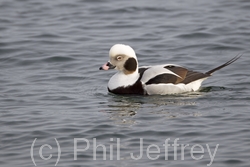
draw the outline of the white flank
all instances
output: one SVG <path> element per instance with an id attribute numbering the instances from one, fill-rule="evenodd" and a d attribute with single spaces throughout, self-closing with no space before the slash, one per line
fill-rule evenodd
<path id="1" fill-rule="evenodd" d="M 175 94 L 187 92 L 196 91 L 200 88 L 201 84 L 206 78 L 203 78 L 192 82 L 188 84 L 186 84 L 180 83 L 175 85 L 171 83 L 167 84 L 154 84 L 146 85 L 145 88 L 146 92 L 150 95 L 154 95 L 158 94 L 162 95 L 169 94 Z"/>

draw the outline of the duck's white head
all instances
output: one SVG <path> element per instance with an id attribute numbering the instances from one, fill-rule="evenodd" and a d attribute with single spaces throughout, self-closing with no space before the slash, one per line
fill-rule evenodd
<path id="1" fill-rule="evenodd" d="M 137 72 L 138 68 L 138 64 L 137 59 L 135 52 L 130 46 L 122 44 L 114 44 L 116 45 L 112 46 L 109 52 L 109 56 L 110 60 L 99 69 L 102 70 L 116 69 L 122 72 L 127 75 L 132 73 Z"/>

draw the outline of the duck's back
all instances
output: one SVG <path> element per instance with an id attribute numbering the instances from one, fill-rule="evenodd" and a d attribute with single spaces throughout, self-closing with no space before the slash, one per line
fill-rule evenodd
<path id="1" fill-rule="evenodd" d="M 143 67 L 139 68 L 139 72 L 141 72 L 141 81 L 143 85 L 145 91 L 148 95 L 157 94 L 173 94 L 199 90 L 198 89 L 200 88 L 201 84 L 206 78 L 210 76 L 211 75 L 201 73 L 199 72 L 192 71 L 180 66 L 172 64 L 164 64 L 166 65 L 162 65 Z"/>

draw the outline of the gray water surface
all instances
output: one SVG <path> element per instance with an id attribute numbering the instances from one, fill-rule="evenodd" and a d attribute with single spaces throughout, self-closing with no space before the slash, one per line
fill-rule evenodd
<path id="1" fill-rule="evenodd" d="M 105 167 L 116 166 L 151 166 L 192 167 L 197 166 L 236 167 L 250 167 L 250 92 L 249 88 L 250 76 L 249 66 L 250 58 L 250 1 L 244 0 L 233 1 L 223 0 L 200 1 L 192 0 L 186 1 L 140 0 L 136 1 L 86 0 L 56 0 L 50 1 L 34 0 L 1 0 L 0 6 L 0 167 L 9 167 L 56 166 L 100 166 Z M 179 95 L 163 96 L 121 96 L 109 94 L 107 90 L 108 80 L 116 71 L 98 71 L 99 67 L 108 60 L 108 52 L 111 46 L 117 43 L 123 43 L 132 46 L 136 51 L 140 65 L 153 65 L 167 63 L 179 64 L 194 70 L 205 72 L 227 61 L 239 53 L 244 55 L 233 64 L 217 72 L 203 84 L 201 91 Z M 96 161 L 94 157 L 94 138 L 97 145 L 103 144 L 96 151 Z M 140 138 L 143 139 L 143 154 L 140 158 Z M 170 145 L 167 152 L 163 144 L 168 140 Z M 106 160 L 103 160 L 103 147 L 106 146 Z M 61 151 L 60 160 L 58 156 L 58 144 Z M 179 146 L 174 149 L 174 141 L 178 142 Z M 183 151 L 182 146 L 189 144 Z M 77 151 L 76 160 L 73 151 Z M 89 148 L 83 151 L 87 146 L 89 140 Z M 200 153 L 192 154 L 192 150 Z M 148 157 L 147 150 L 151 152 Z"/>

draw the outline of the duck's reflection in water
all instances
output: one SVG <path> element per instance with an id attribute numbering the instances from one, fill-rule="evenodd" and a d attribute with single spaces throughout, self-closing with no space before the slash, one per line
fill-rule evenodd
<path id="1" fill-rule="evenodd" d="M 161 117 L 165 119 L 172 119 L 180 117 L 191 116 L 199 117 L 203 114 L 199 111 L 195 110 L 195 109 L 199 103 L 197 99 L 204 96 L 205 92 L 192 92 L 192 93 L 177 95 L 159 96 L 161 95 L 153 96 L 129 96 L 109 94 L 109 98 L 107 98 L 108 101 L 102 105 L 102 110 L 100 111 L 107 113 L 110 119 L 114 121 L 115 124 L 122 125 L 133 125 L 139 122 L 138 121 L 142 121 L 142 117 Z M 140 115 L 138 120 L 138 113 Z"/>
<path id="2" fill-rule="evenodd" d="M 110 119 L 114 121 L 116 123 L 114 124 L 119 124 L 132 125 L 136 123 L 134 119 L 133 118 L 137 113 L 137 112 L 141 107 L 141 103 L 137 101 L 135 97 L 130 96 L 126 96 L 110 95 L 110 98 L 108 98 L 108 102 L 106 103 L 105 108 L 103 111 L 109 114 Z"/>

